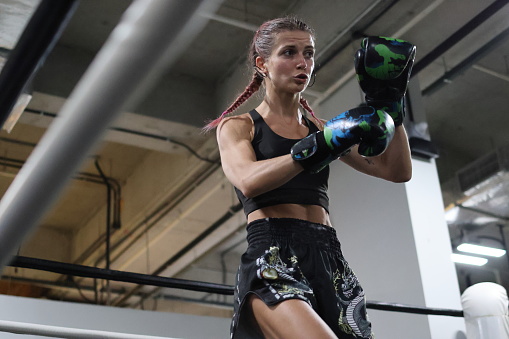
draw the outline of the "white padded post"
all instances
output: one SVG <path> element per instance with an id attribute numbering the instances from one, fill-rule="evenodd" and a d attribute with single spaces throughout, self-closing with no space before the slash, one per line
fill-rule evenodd
<path id="1" fill-rule="evenodd" d="M 461 297 L 464 313 L 464 318 L 466 323 L 467 339 L 509 339 L 509 312 L 508 308 L 509 304 L 508 299 L 507 292 L 504 287 L 494 283 L 484 282 L 471 286 L 465 290 Z"/>

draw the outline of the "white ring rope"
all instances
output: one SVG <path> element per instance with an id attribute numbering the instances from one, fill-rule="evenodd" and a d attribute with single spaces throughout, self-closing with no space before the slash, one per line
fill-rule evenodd
<path id="1" fill-rule="evenodd" d="M 35 335 L 48 337 L 80 339 L 158 339 L 177 339 L 173 338 L 155 336 L 151 336 L 132 334 L 95 330 L 91 330 L 45 325 L 12 321 L 0 320 L 0 331 L 18 334 Z"/>

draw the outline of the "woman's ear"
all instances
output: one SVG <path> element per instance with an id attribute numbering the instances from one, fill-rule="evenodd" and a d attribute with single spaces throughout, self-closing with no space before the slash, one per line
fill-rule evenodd
<path id="1" fill-rule="evenodd" d="M 258 56 L 257 56 L 255 60 L 255 67 L 257 71 L 259 71 L 265 78 L 267 71 L 265 65 L 265 61 L 262 57 Z"/>

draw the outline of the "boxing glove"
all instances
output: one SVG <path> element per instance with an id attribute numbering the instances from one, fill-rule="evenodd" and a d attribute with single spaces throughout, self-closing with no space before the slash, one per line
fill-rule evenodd
<path id="1" fill-rule="evenodd" d="M 405 116 L 404 99 L 415 58 L 416 47 L 410 43 L 403 40 L 383 37 L 367 37 L 361 42 L 361 47 L 356 53 L 354 59 L 354 63 L 358 81 L 360 86 L 364 93 L 367 105 L 383 110 L 391 115 L 396 127 L 402 124 Z"/>
<path id="2" fill-rule="evenodd" d="M 388 114 L 381 110 L 377 110 L 369 106 L 365 106 L 356 108 L 346 111 L 325 123 L 323 131 L 315 132 L 304 138 L 295 144 L 291 149 L 291 154 L 293 159 L 301 164 L 304 169 L 311 173 L 317 173 L 334 160 L 349 153 L 351 149 L 354 145 L 359 144 L 358 150 L 359 154 L 368 157 L 380 155 L 385 151 L 394 135 L 394 123 L 392 119 Z"/>

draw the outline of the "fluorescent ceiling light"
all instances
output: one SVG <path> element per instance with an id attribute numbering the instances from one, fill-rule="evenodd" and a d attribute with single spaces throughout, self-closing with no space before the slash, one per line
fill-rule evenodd
<path id="1" fill-rule="evenodd" d="M 453 261 L 457 263 L 470 264 L 468 265 L 482 266 L 486 264 L 488 260 L 484 258 L 482 258 L 470 256 L 458 254 L 452 254 L 451 256 Z"/>
<path id="2" fill-rule="evenodd" d="M 499 257 L 503 256 L 506 252 L 505 250 L 489 247 L 471 244 L 465 243 L 463 243 L 457 247 L 458 251 L 490 256 L 495 257 Z"/>
<path id="3" fill-rule="evenodd" d="M 495 222 L 499 221 L 499 219 L 494 217 L 489 217 L 483 216 L 481 217 L 475 218 L 473 221 L 474 224 L 479 225 L 483 225 L 487 224 L 491 222 Z"/>

